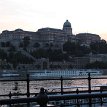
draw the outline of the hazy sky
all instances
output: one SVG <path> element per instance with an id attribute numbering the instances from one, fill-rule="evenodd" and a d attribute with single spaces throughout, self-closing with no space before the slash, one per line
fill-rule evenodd
<path id="1" fill-rule="evenodd" d="M 75 34 L 83 32 L 86 32 L 98 34 L 103 38 L 101 39 L 106 39 L 107 41 L 107 0 L 0 0 L 0 32 L 7 29 L 8 30 L 14 30 L 18 28 L 22 28 L 24 30 L 36 31 L 40 28 L 49 27 L 62 29 L 63 25 L 64 22 L 68 19 L 71 23 L 74 35 Z"/>

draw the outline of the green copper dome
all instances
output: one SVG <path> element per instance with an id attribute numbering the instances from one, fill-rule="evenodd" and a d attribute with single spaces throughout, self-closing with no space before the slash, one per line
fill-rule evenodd
<path id="1" fill-rule="evenodd" d="M 67 19 L 63 26 L 64 27 L 71 27 L 71 24 Z"/>

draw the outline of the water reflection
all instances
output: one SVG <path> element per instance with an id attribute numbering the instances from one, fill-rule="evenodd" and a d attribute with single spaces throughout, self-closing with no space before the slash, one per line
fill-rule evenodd
<path id="1" fill-rule="evenodd" d="M 7 94 L 11 93 L 9 92 L 16 93 L 26 93 L 27 91 L 27 86 L 26 82 L 22 81 L 18 81 L 17 84 L 17 89 L 15 89 L 16 87 L 16 82 L 12 81 L 14 82 L 0 82 L 0 95 Z M 43 87 L 47 89 L 49 92 L 48 88 L 49 89 L 56 87 L 59 87 L 60 89 L 60 81 L 58 80 L 46 80 L 44 81 L 30 81 L 30 93 L 38 93 L 41 87 Z M 63 87 L 78 86 L 88 86 L 88 81 L 86 80 L 64 80 L 63 83 L 64 86 Z M 105 79 L 99 79 L 95 80 L 97 79 L 92 79 L 91 81 L 92 85 L 105 85 L 107 84 L 107 80 Z M 77 90 L 73 88 L 74 89 L 69 89 L 70 91 L 73 90 Z M 58 90 L 59 89 L 55 90 L 58 91 Z"/>

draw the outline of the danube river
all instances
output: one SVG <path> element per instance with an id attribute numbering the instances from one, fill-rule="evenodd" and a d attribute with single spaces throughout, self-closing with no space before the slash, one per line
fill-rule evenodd
<path id="1" fill-rule="evenodd" d="M 13 82 L 7 81 L 5 82 L 1 81 L 0 84 L 0 95 L 12 93 L 26 93 L 27 91 L 27 85 L 26 81 L 14 81 L 16 82 L 12 81 Z M 44 80 L 42 81 L 30 81 L 30 93 L 38 93 L 41 87 L 45 87 L 43 88 L 48 89 L 46 90 L 50 92 L 53 91 L 60 91 L 61 83 L 61 81 L 59 80 Z M 63 87 L 71 87 L 71 88 L 67 90 L 75 91 L 78 87 L 79 90 L 82 90 L 88 87 L 88 81 L 87 79 L 81 80 L 82 79 L 78 80 L 63 80 Z M 92 86 L 101 85 L 107 85 L 107 79 L 93 79 L 91 80 L 91 84 Z M 93 87 L 92 89 L 94 90 L 96 88 L 98 89 L 99 87 Z"/>

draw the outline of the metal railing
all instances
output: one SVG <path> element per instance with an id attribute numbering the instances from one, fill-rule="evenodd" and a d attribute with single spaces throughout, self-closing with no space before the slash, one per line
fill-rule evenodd
<path id="1" fill-rule="evenodd" d="M 60 80 L 60 87 L 61 85 L 60 90 L 61 91 L 57 93 L 52 95 L 46 95 L 48 97 L 44 98 L 46 97 L 41 97 L 41 95 L 38 99 L 38 95 L 34 97 L 30 97 L 31 93 L 30 92 L 29 82 L 35 80 L 30 79 L 28 74 L 27 77 L 27 78 L 22 80 L 18 79 L 12 80 L 13 79 L 9 80 L 0 80 L 1 82 L 4 81 L 26 81 L 27 83 L 27 93 L 19 93 L 15 95 L 20 96 L 26 95 L 27 97 L 28 98 L 23 98 L 11 99 L 13 95 L 11 92 L 7 95 L 0 95 L 1 96 L 7 96 L 10 98 L 8 99 L 1 99 L 0 101 L 0 105 L 2 105 L 9 104 L 11 107 L 11 104 L 23 103 L 27 103 L 27 107 L 30 107 L 30 103 L 35 102 L 40 103 L 38 104 L 42 107 L 43 105 L 43 104 L 46 106 L 48 102 L 51 103 L 53 103 L 53 101 L 56 106 L 55 102 L 59 101 L 61 102 L 60 106 L 65 105 L 67 105 L 67 103 L 64 102 L 69 100 L 73 103 L 70 104 L 80 107 L 80 105 L 85 104 L 87 104 L 90 106 L 88 107 L 92 107 L 92 104 L 99 103 L 100 103 L 100 105 L 104 104 L 105 102 L 106 104 L 107 92 L 103 92 L 103 90 L 97 90 L 100 92 L 94 91 L 94 94 L 93 91 L 91 89 L 91 79 L 107 79 L 107 77 L 94 77 L 92 78 L 89 72 L 88 77 L 89 78 L 62 78 L 64 77 L 59 78 L 49 79 L 50 78 L 46 79 L 34 79 L 38 81 L 49 80 Z M 69 92 L 69 95 L 66 91 L 66 94 L 63 90 L 63 81 L 66 80 L 78 80 L 81 79 L 87 79 L 88 81 L 88 90 L 84 91 L 79 91 L 81 90 L 76 89 L 76 91 L 74 91 L 74 93 Z M 43 103 L 46 98 L 48 98 L 46 102 L 46 104 L 45 104 Z M 42 94 L 46 94 L 45 92 L 43 93 Z M 87 102 L 84 100 L 88 99 L 87 100 Z M 96 100 L 101 99 L 98 101 Z M 83 102 L 85 101 L 85 103 Z"/>
<path id="2" fill-rule="evenodd" d="M 78 105 L 78 106 L 83 104 L 87 104 L 90 106 L 88 107 L 92 107 L 92 104 L 96 103 L 100 103 L 98 104 L 103 105 L 103 103 L 105 103 L 103 99 L 106 98 L 107 98 L 107 93 L 101 93 L 103 92 L 99 93 L 100 92 L 96 93 L 90 93 L 76 94 L 66 94 L 60 95 L 62 94 L 58 95 L 46 95 L 45 93 L 39 94 L 37 96 L 30 98 L 25 98 L 11 99 L 6 99 L 0 100 L 0 105 L 4 105 L 7 104 L 11 105 L 12 104 L 25 103 L 30 104 L 28 103 L 36 102 L 40 104 L 38 105 L 42 105 L 41 107 L 44 105 L 47 105 L 48 102 L 53 101 L 62 101 L 71 100 L 75 99 L 75 104 L 71 104 L 74 105 Z M 97 102 L 92 102 L 94 101 L 92 100 L 97 98 L 101 100 Z M 83 103 L 82 104 L 82 100 L 87 100 L 85 99 L 89 100 L 87 102 Z M 66 106 L 66 103 L 63 103 L 63 105 L 65 104 Z M 81 103 L 80 101 L 81 99 Z M 29 105 L 28 107 L 30 107 Z"/>

